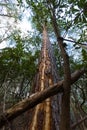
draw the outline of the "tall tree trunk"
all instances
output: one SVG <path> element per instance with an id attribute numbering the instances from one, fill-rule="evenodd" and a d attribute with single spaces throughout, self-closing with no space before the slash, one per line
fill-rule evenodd
<path id="1" fill-rule="evenodd" d="M 61 101 L 61 94 L 60 94 L 58 95 L 57 95 L 47 99 L 42 103 L 36 106 L 33 112 L 34 113 L 30 122 L 29 123 L 29 129 L 32 130 L 59 130 L 59 122 L 60 118 L 59 120 L 60 106 L 59 108 Z M 36 85 L 34 90 L 35 92 L 40 91 L 42 91 L 48 87 L 53 85 L 54 83 L 58 82 L 58 73 L 57 71 L 56 64 L 52 48 L 51 44 L 48 37 L 46 28 L 44 25 L 43 32 L 43 42 L 42 46 L 40 59 L 39 63 L 39 67 L 37 68 L 39 68 L 36 80 Z"/>
<path id="2" fill-rule="evenodd" d="M 56 8 L 52 7 L 50 0 L 48 0 L 48 5 L 49 5 L 48 7 L 50 11 L 52 22 L 52 23 L 54 30 L 58 43 L 59 46 L 61 51 L 61 55 L 63 59 L 63 63 L 64 77 L 64 82 L 63 86 L 64 88 L 64 92 L 62 98 L 61 107 L 60 122 L 60 130 L 68 130 L 72 129 L 70 127 L 70 99 L 71 83 L 71 74 L 70 70 L 69 57 L 66 51 L 64 46 L 63 41 L 64 40 L 63 37 L 61 37 L 59 28 L 57 22 L 55 13 L 55 9 Z"/>
<path id="3" fill-rule="evenodd" d="M 54 29 L 54 31 L 56 35 L 59 47 L 60 47 L 62 58 L 63 56 L 63 62 L 64 76 L 64 82 L 63 86 L 64 88 L 64 92 L 62 97 L 61 108 L 60 123 L 60 130 L 68 130 L 72 129 L 70 127 L 70 98 L 71 84 L 71 75 L 69 62 L 69 58 L 67 53 L 63 45 L 63 39 L 60 34 L 59 31 L 57 23 L 56 18 L 54 11 L 51 13 L 53 13 L 52 16 L 52 21 Z"/>

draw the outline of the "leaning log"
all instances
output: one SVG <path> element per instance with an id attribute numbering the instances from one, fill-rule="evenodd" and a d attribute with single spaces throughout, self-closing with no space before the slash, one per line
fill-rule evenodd
<path id="1" fill-rule="evenodd" d="M 59 93 L 62 92 L 63 92 L 63 84 L 64 80 L 62 80 L 52 86 L 48 88 L 47 88 L 44 90 L 40 92 L 35 93 L 35 94 L 27 99 L 25 99 L 22 101 L 18 103 L 11 108 L 6 111 L 6 112 L 1 114 L 0 117 L 0 128 L 10 121 L 14 119 L 23 113 L 30 109 L 34 107 L 38 104 L 40 103 L 49 97 Z M 75 82 L 86 72 L 85 69 L 80 69 L 82 70 L 78 70 L 74 72 L 71 76 L 71 84 L 73 84 Z"/>

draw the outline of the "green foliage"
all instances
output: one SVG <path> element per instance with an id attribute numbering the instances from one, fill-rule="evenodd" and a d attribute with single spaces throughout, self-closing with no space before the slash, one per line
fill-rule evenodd
<path id="1" fill-rule="evenodd" d="M 72 5 L 71 8 L 72 13 L 75 15 L 74 23 L 76 24 L 81 23 L 81 22 L 86 24 L 87 10 L 86 6 L 87 8 L 87 1 L 85 0 L 78 0 L 80 1 L 72 0 L 74 1 L 70 0 L 69 1 L 69 3 Z"/>
<path id="2" fill-rule="evenodd" d="M 17 36 L 15 37 L 14 38 L 16 42 L 16 47 L 11 48 L 7 48 L 3 49 L 3 51 L 1 53 L 2 56 L 0 58 L 1 65 L 5 68 L 6 67 L 8 71 L 10 68 L 11 67 L 15 73 L 16 74 L 23 74 L 27 76 L 30 76 L 31 77 L 34 72 L 35 74 L 35 70 L 36 66 L 35 62 L 38 57 L 38 55 L 36 55 L 36 52 L 33 56 L 31 52 L 32 51 L 26 52 L 26 51 L 22 42 L 19 35 L 17 38 Z M 0 68 L 2 68 L 1 66 Z"/>
<path id="3" fill-rule="evenodd" d="M 22 2 L 22 0 L 17 0 L 17 1 L 20 5 Z"/>
<path id="4" fill-rule="evenodd" d="M 87 67 L 87 51 L 83 49 L 82 50 L 82 54 L 83 66 Z"/>
<path id="5" fill-rule="evenodd" d="M 31 38 L 29 39 L 26 38 L 25 40 L 21 38 L 22 37 L 18 34 L 15 35 L 13 35 L 12 42 L 16 45 L 13 47 L 7 47 L 1 50 L 0 55 L 0 95 L 1 99 L 3 99 L 5 90 L 6 88 L 7 93 L 5 101 L 10 103 L 10 101 L 12 105 L 13 104 L 25 97 L 27 96 L 27 93 L 29 93 L 32 82 L 37 69 L 37 60 L 39 56 L 39 50 L 34 49 L 32 50 L 33 45 L 35 47 L 38 41 L 39 42 L 40 42 L 38 38 L 36 36 L 36 40 Z M 31 46 L 31 48 L 28 47 Z M 17 90 L 18 88 L 18 92 Z"/>
<path id="6" fill-rule="evenodd" d="M 45 4 L 44 6 L 44 2 L 40 1 L 37 2 L 33 0 L 34 1 L 27 1 L 27 2 L 29 5 L 31 9 L 32 12 L 33 10 L 33 14 L 32 21 L 38 30 L 41 31 L 42 29 L 43 24 L 47 21 L 49 20 L 49 16 L 50 14 L 46 6 Z"/>

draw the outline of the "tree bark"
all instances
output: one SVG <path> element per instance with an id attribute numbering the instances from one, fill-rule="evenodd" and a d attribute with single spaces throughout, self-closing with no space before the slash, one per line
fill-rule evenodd
<path id="1" fill-rule="evenodd" d="M 38 73 L 38 77 L 36 82 L 36 86 L 34 86 L 35 88 L 35 92 L 41 92 L 50 87 L 54 85 L 53 84 L 57 83 L 59 79 L 58 76 L 57 67 L 56 69 L 56 64 L 52 48 L 50 41 L 48 37 L 47 30 L 46 31 L 46 27 L 44 24 L 43 29 L 43 42 L 42 46 L 41 53 L 38 70 L 39 70 Z M 60 94 L 59 94 L 47 99 L 42 103 L 36 106 L 34 110 L 34 116 L 32 118 L 30 126 L 29 124 L 29 129 L 34 130 L 39 130 L 37 129 L 45 130 L 49 130 L 53 129 L 55 130 L 59 130 L 59 119 L 60 121 L 59 117 L 60 113 L 59 112 L 60 106 L 57 104 L 60 104 L 61 96 Z"/>

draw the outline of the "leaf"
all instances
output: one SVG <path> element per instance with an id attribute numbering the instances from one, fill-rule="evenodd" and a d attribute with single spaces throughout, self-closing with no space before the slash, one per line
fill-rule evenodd
<path id="1" fill-rule="evenodd" d="M 75 8 L 72 8 L 73 13 L 77 13 L 78 11 L 78 14 L 80 10 Z"/>
<path id="2" fill-rule="evenodd" d="M 80 14 L 78 12 L 74 20 L 74 23 L 77 24 L 79 20 L 79 16 Z"/>

